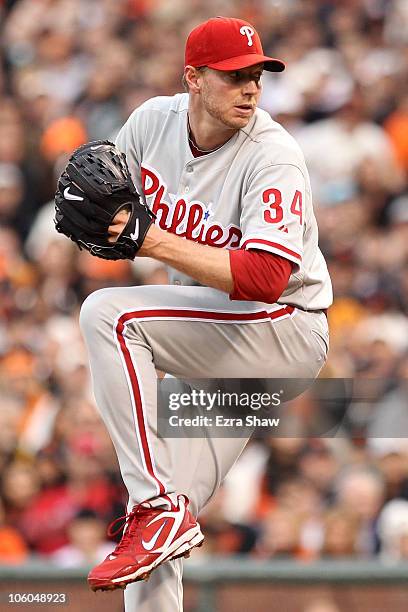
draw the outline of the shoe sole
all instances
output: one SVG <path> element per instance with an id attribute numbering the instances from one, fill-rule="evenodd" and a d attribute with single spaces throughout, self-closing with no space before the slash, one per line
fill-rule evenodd
<path id="1" fill-rule="evenodd" d="M 148 580 L 153 570 L 166 561 L 174 560 L 181 557 L 189 558 L 191 550 L 195 547 L 199 547 L 203 544 L 204 537 L 198 524 L 197 527 L 188 531 L 177 542 L 177 540 L 150 565 L 143 568 L 139 568 L 136 572 L 120 578 L 112 579 L 109 584 L 103 585 L 90 585 L 90 588 L 95 592 L 99 590 L 104 591 L 112 591 L 118 589 L 125 589 L 127 585 L 139 581 Z"/>

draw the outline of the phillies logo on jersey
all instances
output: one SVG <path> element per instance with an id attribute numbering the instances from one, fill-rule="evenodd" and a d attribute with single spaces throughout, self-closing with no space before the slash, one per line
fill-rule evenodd
<path id="1" fill-rule="evenodd" d="M 167 186 L 158 172 L 150 166 L 144 165 L 141 169 L 142 186 L 146 199 L 151 201 L 151 211 L 157 216 L 159 228 L 193 241 L 221 248 L 238 249 L 240 244 L 242 233 L 238 226 L 231 224 L 225 227 L 217 223 L 212 223 L 210 218 L 213 214 L 211 203 L 207 205 L 197 200 L 189 201 L 182 197 L 167 192 Z"/>

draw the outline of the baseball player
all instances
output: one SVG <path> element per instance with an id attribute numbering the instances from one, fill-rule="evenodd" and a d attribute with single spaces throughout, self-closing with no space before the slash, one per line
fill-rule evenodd
<path id="1" fill-rule="evenodd" d="M 181 378 L 231 378 L 315 378 L 326 360 L 328 337 L 326 310 L 332 302 L 332 288 L 326 265 L 318 246 L 318 232 L 312 205 L 309 178 L 302 153 L 292 137 L 265 112 L 258 108 L 263 70 L 279 72 L 285 68 L 282 61 L 264 55 L 259 37 L 252 25 L 239 19 L 216 17 L 197 26 L 187 38 L 183 80 L 187 93 L 150 99 L 134 111 L 117 136 L 116 147 L 126 155 L 132 178 L 143 205 L 155 214 L 155 223 L 135 220 L 126 240 L 138 245 L 138 255 L 151 257 L 171 267 L 170 285 L 102 289 L 87 298 L 82 307 L 80 321 L 88 349 L 96 401 L 116 449 L 122 475 L 130 497 L 123 537 L 111 555 L 89 573 L 89 584 L 94 590 L 124 588 L 127 612 L 182 611 L 182 557 L 204 540 L 196 515 L 211 498 L 248 441 L 240 438 L 160 439 L 157 434 L 156 403 L 157 369 Z M 110 244 L 125 235 L 130 213 L 122 208 L 109 223 Z M 61 198 L 84 200 L 84 191 L 77 191 L 77 181 L 65 184 Z M 138 582 L 152 574 L 149 582 Z"/>

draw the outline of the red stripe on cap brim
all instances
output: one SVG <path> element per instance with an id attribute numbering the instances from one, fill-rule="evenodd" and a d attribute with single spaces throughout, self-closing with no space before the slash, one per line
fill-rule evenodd
<path id="1" fill-rule="evenodd" d="M 286 66 L 284 62 L 278 59 L 252 53 L 227 59 L 215 63 L 207 64 L 208 67 L 214 69 L 224 71 L 241 69 L 255 65 L 259 63 L 264 63 L 264 71 L 282 72 Z"/>

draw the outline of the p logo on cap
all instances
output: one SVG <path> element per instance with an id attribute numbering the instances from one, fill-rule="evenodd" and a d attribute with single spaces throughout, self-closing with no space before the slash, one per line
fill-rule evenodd
<path id="1" fill-rule="evenodd" d="M 255 32 L 254 31 L 252 27 L 248 26 L 242 26 L 240 29 L 240 33 L 243 35 L 247 36 L 248 40 L 248 46 L 252 46 L 253 45 L 252 36 L 253 38 Z"/>
<path id="2" fill-rule="evenodd" d="M 258 34 L 253 26 L 244 20 L 224 17 L 216 17 L 202 23 L 192 30 L 187 39 L 185 51 L 185 66 L 201 67 L 206 66 L 213 69 L 225 71 L 236 70 L 263 63 L 266 71 L 282 72 L 285 68 L 284 61 L 264 55 L 262 45 Z"/>

